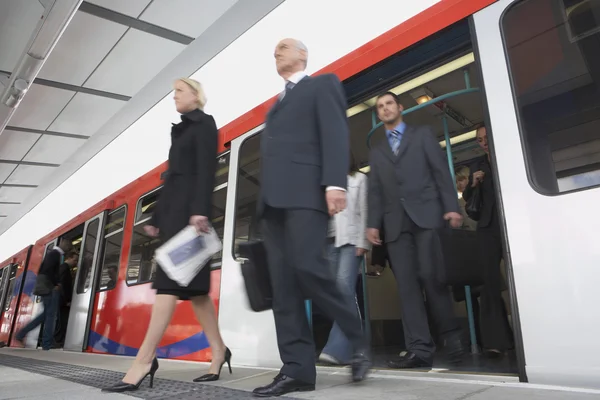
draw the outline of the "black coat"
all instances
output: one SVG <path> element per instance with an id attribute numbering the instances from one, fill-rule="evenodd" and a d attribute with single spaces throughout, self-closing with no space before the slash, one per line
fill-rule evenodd
<path id="1" fill-rule="evenodd" d="M 470 173 L 468 184 L 463 193 L 463 198 L 466 202 L 471 198 L 474 188 L 472 187 L 473 179 L 473 173 L 479 171 L 483 171 L 485 174 L 483 181 L 479 184 L 480 188 L 482 201 L 480 218 L 477 222 L 477 230 L 488 228 L 496 219 L 496 202 L 494 180 L 490 164 L 486 154 L 484 156 L 477 158 L 470 167 Z"/>
<path id="2" fill-rule="evenodd" d="M 192 215 L 202 215 L 211 218 L 212 210 L 212 197 L 215 181 L 218 131 L 213 117 L 198 109 L 181 116 L 182 122 L 173 125 L 171 134 L 172 140 L 168 162 L 168 170 L 164 185 L 158 200 L 151 224 L 159 228 L 161 240 L 166 241 L 175 235 L 189 224 L 189 220 Z"/>
<path id="3" fill-rule="evenodd" d="M 265 204 L 275 208 L 288 209 L 308 209 L 326 212 L 325 190 L 327 186 L 337 186 L 345 189 L 347 185 L 347 175 L 349 168 L 349 130 L 346 114 L 347 105 L 342 85 L 337 77 L 331 73 L 314 77 L 305 76 L 285 96 L 281 101 L 277 101 L 267 115 L 266 126 L 261 139 L 261 192 L 258 203 L 258 215 L 261 216 Z"/>
<path id="4" fill-rule="evenodd" d="M 446 158 L 430 128 L 407 125 L 396 157 L 392 151 L 387 140 L 383 140 L 370 151 L 370 173 L 368 199 L 369 209 L 368 228 L 385 229 L 386 242 L 393 242 L 399 238 L 405 212 L 415 224 L 424 229 L 433 229 L 440 228 L 444 225 L 443 214 L 450 212 L 460 213 L 457 195 L 450 173 Z"/>

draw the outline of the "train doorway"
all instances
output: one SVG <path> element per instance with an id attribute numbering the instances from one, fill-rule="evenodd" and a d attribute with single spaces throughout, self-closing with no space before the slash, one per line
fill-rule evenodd
<path id="1" fill-rule="evenodd" d="M 414 75 L 411 79 L 396 82 L 375 92 L 348 110 L 351 134 L 352 153 L 359 165 L 360 171 L 369 177 L 369 147 L 376 146 L 387 138 L 374 110 L 376 96 L 387 91 L 397 94 L 405 110 L 404 121 L 409 125 L 431 127 L 440 145 L 440 157 L 445 157 L 455 184 L 457 198 L 464 214 L 464 201 L 461 197 L 467 179 L 478 169 L 486 155 L 478 140 L 478 129 L 484 125 L 486 112 L 481 92 L 475 56 L 470 48 L 456 53 L 422 73 Z M 443 340 L 437 335 L 434 320 L 428 315 L 430 330 L 438 349 L 431 370 L 435 372 L 461 372 L 517 375 L 518 368 L 512 331 L 513 327 L 505 264 L 499 261 L 496 266 L 499 281 L 489 286 L 484 285 L 479 273 L 481 260 L 473 261 L 473 265 L 457 265 L 451 253 L 456 253 L 457 247 L 450 251 L 454 242 L 443 244 L 444 269 L 459 269 L 460 279 L 447 280 L 448 294 L 452 299 L 456 317 L 460 320 L 469 354 L 460 366 L 450 364 L 444 352 Z M 403 325 L 401 296 L 391 267 L 381 248 L 374 248 L 363 259 L 357 286 L 357 299 L 364 323 L 364 328 L 370 337 L 376 368 L 389 368 L 391 360 L 401 357 L 407 349 L 404 333 L 407 328 Z M 508 321 L 510 344 L 501 349 L 481 347 L 490 342 L 485 332 L 489 332 L 487 309 L 482 300 L 483 294 L 488 287 L 496 288 L 502 298 L 502 318 Z M 307 311 L 311 320 L 319 355 L 328 340 L 332 322 L 323 317 L 321 312 L 307 303 Z M 466 218 L 461 229 L 480 247 L 476 221 Z M 328 357 L 321 357 L 321 363 L 328 364 Z M 480 250 L 460 248 L 462 252 Z M 410 370 L 424 371 L 419 368 L 406 368 Z M 428 305 L 424 294 L 424 300 L 429 313 Z"/>

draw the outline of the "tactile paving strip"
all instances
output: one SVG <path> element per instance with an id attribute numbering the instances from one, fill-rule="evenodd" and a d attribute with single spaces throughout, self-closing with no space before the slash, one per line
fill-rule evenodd
<path id="1" fill-rule="evenodd" d="M 110 386 L 123 379 L 123 373 L 108 370 L 26 358 L 0 354 L 0 365 L 56 378 L 88 386 L 99 388 Z M 190 399 L 223 400 L 231 400 L 255 398 L 250 392 L 211 385 L 157 378 L 154 379 L 154 387 L 149 389 L 149 377 L 144 380 L 138 391 L 123 393 L 131 396 L 146 399 L 172 399 L 185 400 Z"/>

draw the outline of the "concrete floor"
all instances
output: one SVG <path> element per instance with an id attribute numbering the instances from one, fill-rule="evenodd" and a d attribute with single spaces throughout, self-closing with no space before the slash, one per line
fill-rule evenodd
<path id="1" fill-rule="evenodd" d="M 437 400 L 498 400 L 502 399 L 521 400 L 561 400 L 570 399 L 577 400 L 600 399 L 600 391 L 588 390 L 561 390 L 561 388 L 543 387 L 515 382 L 513 377 L 493 377 L 463 374 L 456 375 L 419 372 L 375 371 L 368 380 L 360 384 L 349 383 L 349 373 L 347 369 L 319 367 L 317 391 L 292 395 L 293 398 L 339 400 L 391 398 L 401 400 Z M 96 398 L 108 399 L 131 398 L 121 395 L 102 394 L 98 389 L 6 367 L 0 367 L 0 399 L 79 399 L 92 400 Z M 23 357 L 36 360 L 50 361 L 86 367 L 125 372 L 132 361 L 130 357 L 111 356 L 66 352 L 59 350 L 48 351 L 4 348 L 0 350 L 0 358 L 4 355 Z M 275 370 L 243 367 L 234 365 L 232 376 L 224 368 L 221 380 L 211 384 L 225 388 L 238 389 L 248 392 L 256 387 L 269 383 L 276 374 Z M 169 380 L 189 382 L 194 378 L 206 372 L 209 364 L 169 360 L 159 360 L 160 368 L 156 377 Z"/>

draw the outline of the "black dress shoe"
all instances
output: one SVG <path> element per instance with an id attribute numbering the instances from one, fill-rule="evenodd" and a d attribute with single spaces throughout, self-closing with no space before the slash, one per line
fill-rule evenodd
<path id="1" fill-rule="evenodd" d="M 407 351 L 404 355 L 400 357 L 396 360 L 391 360 L 386 363 L 391 368 L 400 369 L 404 369 L 423 368 L 430 369 L 432 366 L 432 362 L 427 361 L 420 358 L 410 351 Z"/>
<path id="2" fill-rule="evenodd" d="M 101 391 L 106 392 L 118 393 L 130 391 L 135 391 L 139 389 L 140 385 L 148 375 L 150 378 L 149 388 L 153 388 L 153 384 L 154 376 L 159 367 L 158 361 L 156 357 L 155 357 L 152 362 L 150 371 L 145 375 L 135 384 L 130 384 L 122 381 L 110 387 L 103 388 Z"/>
<path id="3" fill-rule="evenodd" d="M 220 376 L 221 370 L 224 364 L 227 363 L 230 375 L 231 373 L 232 375 L 231 360 L 232 354 L 230 350 L 226 347 L 225 357 L 219 368 L 219 372 L 216 374 L 206 374 L 194 379 L 193 378 L 193 382 L 208 382 L 215 381 L 219 380 Z"/>
<path id="4" fill-rule="evenodd" d="M 372 364 L 368 356 L 366 351 L 364 352 L 358 352 L 354 354 L 351 365 L 352 369 L 352 379 L 355 383 L 361 381 L 365 379 L 372 366 Z"/>
<path id="5" fill-rule="evenodd" d="M 315 391 L 315 385 L 300 381 L 280 373 L 274 378 L 273 382 L 265 386 L 257 388 L 253 391 L 254 396 L 259 397 L 272 397 L 284 395 L 288 393 L 296 392 Z"/>

